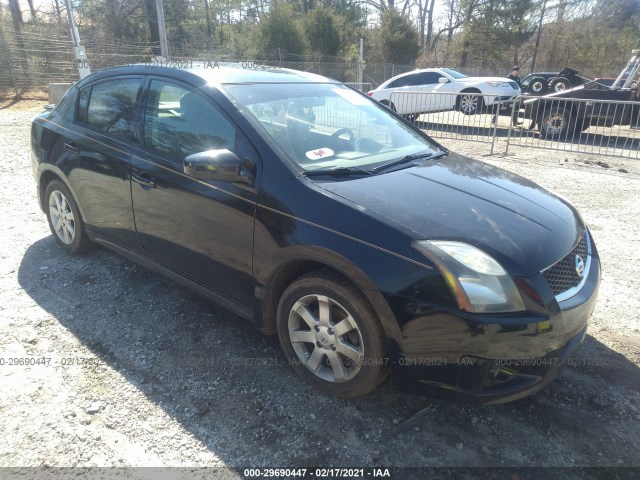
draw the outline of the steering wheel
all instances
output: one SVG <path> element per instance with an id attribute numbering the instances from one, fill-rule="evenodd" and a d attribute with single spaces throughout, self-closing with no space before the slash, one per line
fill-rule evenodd
<path id="1" fill-rule="evenodd" d="M 351 143 L 354 141 L 355 136 L 354 132 L 350 129 L 346 128 L 341 128 L 335 132 L 330 136 L 331 140 L 335 143 L 343 135 L 347 135 L 348 139 L 345 140 Z M 346 139 L 341 139 L 344 140 Z"/>

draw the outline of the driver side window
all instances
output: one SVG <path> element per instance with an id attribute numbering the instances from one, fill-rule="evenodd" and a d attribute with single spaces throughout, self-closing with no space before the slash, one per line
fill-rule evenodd
<path id="1" fill-rule="evenodd" d="M 180 165 L 186 157 L 192 154 L 213 149 L 226 149 L 236 152 L 236 130 L 231 124 L 213 105 L 191 88 L 154 79 L 150 85 L 144 119 L 144 139 L 145 147 L 162 157 Z"/>

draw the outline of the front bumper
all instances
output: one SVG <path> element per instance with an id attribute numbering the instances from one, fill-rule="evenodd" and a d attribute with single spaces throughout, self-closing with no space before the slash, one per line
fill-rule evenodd
<path id="1" fill-rule="evenodd" d="M 405 392 L 442 396 L 475 403 L 499 403 L 516 400 L 537 391 L 555 378 L 584 340 L 588 320 L 595 306 L 601 277 L 599 258 L 594 254 L 588 276 L 581 290 L 575 296 L 558 303 L 552 295 L 537 309 L 529 309 L 521 314 L 490 315 L 477 315 L 440 309 L 395 295 L 386 297 L 401 327 L 403 344 L 399 346 L 400 354 L 391 359 L 391 381 L 394 388 Z M 541 276 L 526 281 L 539 290 L 544 281 Z"/>
<path id="2" fill-rule="evenodd" d="M 520 94 L 519 90 L 512 89 L 511 87 L 507 87 L 503 88 L 499 88 L 483 89 L 483 98 L 486 106 L 501 104 L 499 105 L 510 104 L 517 99 Z"/>

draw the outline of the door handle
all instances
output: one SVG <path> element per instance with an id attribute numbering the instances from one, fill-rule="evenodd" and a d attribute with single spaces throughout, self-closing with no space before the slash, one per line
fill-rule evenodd
<path id="1" fill-rule="evenodd" d="M 156 184 L 152 178 L 151 175 L 146 172 L 133 172 L 131 176 L 131 180 L 137 183 L 139 183 L 144 190 L 148 190 L 156 187 Z"/>
<path id="2" fill-rule="evenodd" d="M 64 143 L 64 149 L 70 152 L 75 153 L 79 153 L 79 149 L 75 143 L 73 142 L 66 142 L 68 143 Z"/>

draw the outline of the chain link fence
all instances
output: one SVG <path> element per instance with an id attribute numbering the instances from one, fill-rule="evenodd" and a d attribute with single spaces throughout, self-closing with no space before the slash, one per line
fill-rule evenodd
<path id="1" fill-rule="evenodd" d="M 4 99 L 21 98 L 45 98 L 49 83 L 75 81 L 78 77 L 78 71 L 75 63 L 71 40 L 54 32 L 47 34 L 41 33 L 25 28 L 19 36 L 11 29 L 7 29 L 6 24 L 0 32 L 0 62 L 3 67 L 0 71 L 0 98 Z"/>
<path id="2" fill-rule="evenodd" d="M 17 35 L 11 24 L 2 21 L 0 25 L 0 61 L 3 67 L 0 71 L 0 99 L 47 99 L 50 83 L 70 83 L 79 80 L 78 66 L 73 51 L 73 43 L 65 32 L 51 25 L 41 25 L 25 24 Z M 356 88 L 366 91 L 376 87 L 391 76 L 414 69 L 415 65 L 396 65 L 389 63 L 362 64 L 362 82 L 358 83 L 358 62 L 340 57 L 319 55 L 295 55 L 278 50 L 254 58 L 224 50 L 209 50 L 205 48 L 194 48 L 187 45 L 172 46 L 170 61 L 174 64 L 186 64 L 198 62 L 222 63 L 227 62 L 240 63 L 248 66 L 269 65 L 315 73 L 348 83 Z M 105 38 L 100 31 L 93 29 L 80 29 L 80 37 L 86 52 L 87 62 L 92 71 L 115 66 L 136 63 L 159 64 L 159 44 L 121 41 Z"/>

